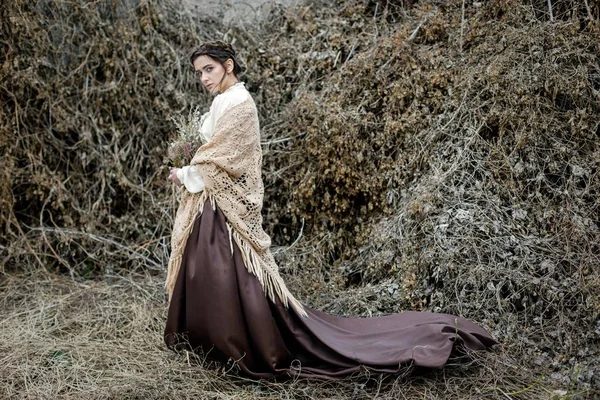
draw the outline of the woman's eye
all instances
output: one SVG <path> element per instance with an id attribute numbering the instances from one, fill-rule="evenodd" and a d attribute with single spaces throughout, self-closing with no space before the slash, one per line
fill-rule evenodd
<path id="1" fill-rule="evenodd" d="M 206 68 L 207 73 L 208 72 L 212 71 L 213 68 L 211 67 L 207 67 L 209 68 Z"/>

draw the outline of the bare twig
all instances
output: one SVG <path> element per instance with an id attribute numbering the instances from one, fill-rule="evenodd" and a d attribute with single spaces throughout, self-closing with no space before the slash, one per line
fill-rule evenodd
<path id="1" fill-rule="evenodd" d="M 461 18 L 460 37 L 460 42 L 459 46 L 461 52 L 463 51 L 464 35 L 465 15 L 465 0 L 462 1 L 461 12 Z"/>
<path id="2" fill-rule="evenodd" d="M 137 251 L 133 248 L 125 245 L 110 238 L 86 232 L 73 229 L 44 227 L 31 227 L 28 229 L 32 232 L 39 232 L 43 235 L 50 233 L 67 236 L 84 237 L 108 246 L 113 246 L 125 252 L 135 258 L 143 260 L 146 265 L 152 266 L 158 270 L 163 271 L 164 267 L 162 264 Z"/>
<path id="3" fill-rule="evenodd" d="M 590 7 L 588 3 L 588 0 L 584 0 L 584 2 L 588 15 L 589 20 L 592 21 L 594 20 Z"/>
<path id="4" fill-rule="evenodd" d="M 423 18 L 416 27 L 411 34 L 408 39 L 409 42 L 413 41 L 417 36 L 420 29 L 426 21 L 428 19 L 424 18 Z"/>

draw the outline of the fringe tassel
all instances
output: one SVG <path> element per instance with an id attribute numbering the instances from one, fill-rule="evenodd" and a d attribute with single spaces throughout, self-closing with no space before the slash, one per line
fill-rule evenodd
<path id="1" fill-rule="evenodd" d="M 228 224 L 230 223 L 226 223 L 226 228 L 227 226 L 229 241 L 231 254 L 232 258 L 234 253 L 233 246 L 233 232 L 232 227 Z"/>
<path id="2" fill-rule="evenodd" d="M 198 200 L 198 204 L 195 216 L 184 230 L 181 239 L 177 248 L 171 250 L 171 256 L 168 265 L 168 271 L 165 286 L 168 295 L 169 303 L 171 298 L 181 265 L 184 250 L 197 218 L 202 214 L 204 204 L 208 196 L 204 190 Z"/>
<path id="3" fill-rule="evenodd" d="M 226 221 L 226 224 L 229 235 L 231 253 L 233 254 L 233 242 L 234 240 L 241 252 L 242 258 L 245 266 L 248 271 L 257 278 L 265 293 L 271 301 L 275 302 L 277 297 L 286 308 L 291 306 L 301 317 L 308 317 L 303 305 L 291 294 L 277 270 L 277 267 L 271 255 L 268 251 L 263 255 L 258 254 L 254 248 Z M 169 261 L 167 278 L 165 284 L 170 302 L 171 298 L 181 265 L 183 253 L 183 251 L 193 228 L 196 218 L 202 214 L 203 207 L 207 199 L 211 202 L 212 210 L 216 210 L 216 204 L 214 198 L 207 195 L 205 190 L 200 196 L 196 216 L 185 229 L 177 249 L 172 249 L 172 255 Z"/>
<path id="4" fill-rule="evenodd" d="M 267 296 L 274 302 L 278 298 L 286 308 L 291 306 L 301 317 L 308 317 L 303 305 L 291 294 L 285 283 L 275 268 L 270 264 L 270 260 L 266 260 L 257 253 L 254 248 L 241 237 L 236 230 L 232 229 L 233 233 L 233 237 L 240 250 L 246 269 L 257 278 Z"/>

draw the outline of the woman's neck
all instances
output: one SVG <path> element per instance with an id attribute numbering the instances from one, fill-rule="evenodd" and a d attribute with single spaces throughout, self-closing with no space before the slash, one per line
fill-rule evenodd
<path id="1" fill-rule="evenodd" d="M 227 77 L 221 84 L 219 88 L 219 93 L 223 93 L 227 90 L 234 85 L 239 82 L 237 78 L 236 77 L 232 75 L 231 78 Z"/>

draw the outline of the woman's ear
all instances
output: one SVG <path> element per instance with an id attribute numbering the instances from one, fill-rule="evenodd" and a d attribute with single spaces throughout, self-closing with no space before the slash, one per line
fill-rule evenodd
<path id="1" fill-rule="evenodd" d="M 232 59 L 227 59 L 226 64 L 226 69 L 227 73 L 229 73 L 233 72 L 234 67 L 234 63 Z"/>

